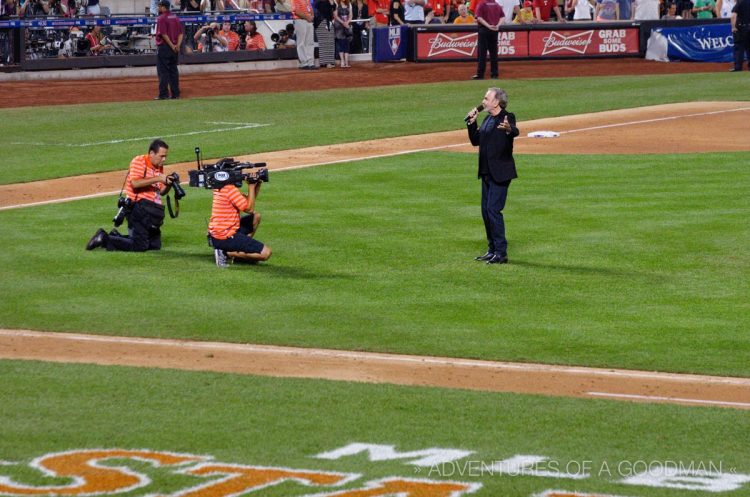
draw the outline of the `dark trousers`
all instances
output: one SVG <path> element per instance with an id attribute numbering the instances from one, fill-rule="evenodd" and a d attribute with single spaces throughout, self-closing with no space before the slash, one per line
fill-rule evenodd
<path id="1" fill-rule="evenodd" d="M 742 70 L 743 64 L 743 60 L 746 54 L 748 61 L 748 68 L 750 71 L 750 28 L 739 27 L 737 31 L 734 34 L 734 46 L 733 50 L 734 62 L 734 66 L 736 70 Z"/>
<path id="2" fill-rule="evenodd" d="M 166 44 L 162 44 L 157 47 L 157 73 L 159 81 L 159 98 L 168 98 L 170 94 L 167 87 L 171 90 L 171 95 L 174 99 L 180 96 L 179 84 L 178 57 L 176 53 Z"/>
<path id="3" fill-rule="evenodd" d="M 157 212 L 149 211 L 143 201 L 135 202 L 134 206 L 128 217 L 128 236 L 119 236 L 109 235 L 106 248 L 109 251 L 126 251 L 141 252 L 149 250 L 160 250 L 161 246 L 161 233 L 160 228 L 164 218 L 163 209 L 160 217 Z"/>
<path id="4" fill-rule="evenodd" d="M 478 51 L 477 58 L 478 62 L 477 69 L 477 76 L 484 78 L 486 64 L 487 53 L 489 50 L 490 62 L 490 75 L 495 78 L 498 77 L 498 31 L 489 30 L 481 26 L 478 31 Z"/>
<path id="5" fill-rule="evenodd" d="M 504 219 L 502 211 L 506 202 L 509 186 L 509 182 L 500 184 L 494 181 L 488 174 L 482 177 L 482 188 L 481 209 L 488 242 L 488 252 L 505 257 L 507 256 L 507 240 L 505 236 L 505 230 Z"/>

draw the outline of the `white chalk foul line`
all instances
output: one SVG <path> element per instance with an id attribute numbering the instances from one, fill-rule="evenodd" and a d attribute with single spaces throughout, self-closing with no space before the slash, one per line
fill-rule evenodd
<path id="1" fill-rule="evenodd" d="M 293 356 L 324 357 L 328 358 L 378 361 L 382 362 L 480 368 L 478 369 L 553 373 L 559 374 L 655 380 L 705 385 L 712 384 L 739 385 L 750 388 L 750 378 L 723 377 L 642 371 L 594 368 L 524 363 L 515 363 L 441 357 L 405 355 L 325 349 L 319 349 L 219 342 L 203 342 L 184 340 L 76 334 L 72 333 L 41 332 L 29 330 L 0 330 L 0 336 L 36 338 L 51 338 L 70 341 L 136 345 L 167 346 L 181 348 L 247 353 L 260 353 Z"/>
<path id="2" fill-rule="evenodd" d="M 209 124 L 229 124 L 236 125 L 232 127 L 212 129 L 156 136 L 129 138 L 120 139 L 97 142 L 81 143 L 68 143 L 64 144 L 56 143 L 32 142 L 11 142 L 12 145 L 41 146 L 66 147 L 75 148 L 96 146 L 138 141 L 152 140 L 156 138 L 168 138 L 186 136 L 191 136 L 203 134 L 232 131 L 270 126 L 270 124 L 254 123 L 230 123 L 210 122 Z"/>
<path id="3" fill-rule="evenodd" d="M 685 398 L 661 396 L 656 396 L 629 394 L 619 394 L 603 392 L 587 392 L 588 395 L 599 397 L 622 399 L 640 400 L 656 402 L 660 401 L 674 403 L 688 403 L 704 405 L 711 405 L 731 407 L 735 407 L 750 408 L 750 403 L 740 402 L 720 401 Z"/>

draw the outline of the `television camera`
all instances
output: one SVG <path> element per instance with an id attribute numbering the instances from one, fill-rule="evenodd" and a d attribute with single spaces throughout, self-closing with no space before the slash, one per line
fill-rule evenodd
<path id="1" fill-rule="evenodd" d="M 265 162 L 257 163 L 242 162 L 236 161 L 232 158 L 224 158 L 213 164 L 202 164 L 200 157 L 200 148 L 195 148 L 197 169 L 188 171 L 189 177 L 189 186 L 210 189 L 220 189 L 229 184 L 240 187 L 244 181 L 250 183 L 269 182 L 268 170 Z M 248 173 L 243 170 L 252 169 L 253 171 Z"/>

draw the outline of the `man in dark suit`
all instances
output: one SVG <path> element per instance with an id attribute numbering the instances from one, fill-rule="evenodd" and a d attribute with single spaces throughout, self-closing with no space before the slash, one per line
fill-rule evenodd
<path id="1" fill-rule="evenodd" d="M 482 195 L 481 206 L 488 244 L 488 251 L 475 259 L 490 264 L 502 264 L 508 262 L 504 220 L 502 212 L 506 202 L 508 190 L 511 180 L 517 177 L 513 152 L 513 139 L 519 134 L 514 113 L 507 112 L 506 108 L 508 101 L 507 92 L 498 88 L 490 88 L 486 93 L 482 102 L 483 107 L 489 114 L 479 127 L 476 121 L 479 109 L 473 109 L 467 116 L 468 135 L 472 145 L 479 146 L 479 159 L 478 176 L 482 182 Z"/>

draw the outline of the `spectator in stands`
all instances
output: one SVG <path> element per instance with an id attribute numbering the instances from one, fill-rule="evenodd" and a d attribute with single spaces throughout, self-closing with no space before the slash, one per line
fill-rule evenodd
<path id="1" fill-rule="evenodd" d="M 464 3 L 458 5 L 458 17 L 454 18 L 453 24 L 459 24 L 470 25 L 475 24 L 475 18 L 469 13 L 468 6 Z"/>
<path id="2" fill-rule="evenodd" d="M 517 0 L 496 0 L 500 5 L 503 11 L 504 15 L 502 22 L 503 25 L 511 24 L 514 18 L 517 14 L 520 8 L 519 1 Z"/>
<path id="3" fill-rule="evenodd" d="M 631 19 L 632 15 L 632 6 L 631 2 L 634 0 L 617 0 L 619 8 L 619 18 L 617 19 L 623 20 L 627 20 Z"/>
<path id="4" fill-rule="evenodd" d="M 356 54 L 365 52 L 365 48 L 369 49 L 369 47 L 365 47 L 365 41 L 364 37 L 365 33 L 369 32 L 370 24 L 368 20 L 370 17 L 368 5 L 364 0 L 354 0 L 351 5 L 352 9 L 352 25 L 353 35 L 351 47 L 351 52 Z M 364 22 L 355 22 L 358 20 L 366 21 Z"/>
<path id="5" fill-rule="evenodd" d="M 404 16 L 403 20 L 408 24 L 424 24 L 425 16 L 424 10 L 425 0 L 404 0 Z"/>
<path id="6" fill-rule="evenodd" d="M 333 23 L 336 4 L 334 0 L 316 0 L 314 5 L 315 13 L 314 25 L 315 27 L 315 34 L 318 41 L 319 55 L 319 66 L 327 68 L 335 68 L 335 36 Z"/>
<path id="7" fill-rule="evenodd" d="M 25 17 L 46 16 L 49 10 L 49 3 L 45 0 L 27 0 L 23 3 L 20 3 L 20 16 Z"/>
<path id="8" fill-rule="evenodd" d="M 47 13 L 50 16 L 67 17 L 68 11 L 68 7 L 61 2 L 61 0 L 49 0 L 48 5 L 49 9 Z"/>
<path id="9" fill-rule="evenodd" d="M 112 46 L 104 41 L 105 37 L 101 31 L 101 27 L 95 24 L 89 32 L 85 37 L 85 40 L 89 42 L 89 55 L 101 55 L 104 51 L 112 48 Z"/>
<path id="10" fill-rule="evenodd" d="M 375 26 L 385 26 L 390 24 L 390 11 L 392 3 L 391 0 L 367 0 L 368 4 L 368 10 L 373 19 Z"/>
<path id="11" fill-rule="evenodd" d="M 673 20 L 682 19 L 682 17 L 677 14 L 677 4 L 674 2 L 669 2 L 667 9 L 667 13 L 660 19 L 665 20 Z"/>
<path id="12" fill-rule="evenodd" d="M 534 14 L 533 9 L 533 4 L 531 0 L 525 0 L 522 7 L 516 16 L 513 21 L 514 24 L 533 24 L 538 22 L 538 21 Z"/>
<path id="13" fill-rule="evenodd" d="M 201 2 L 198 0 L 181 0 L 180 5 L 180 11 L 188 13 L 196 13 L 200 12 L 201 8 Z"/>
<path id="14" fill-rule="evenodd" d="M 86 14 L 89 15 L 99 16 L 101 13 L 100 0 L 88 0 L 86 7 Z"/>
<path id="15" fill-rule="evenodd" d="M 3 0 L 0 4 L 0 16 L 5 17 L 18 16 L 20 11 L 19 0 Z"/>
<path id="16" fill-rule="evenodd" d="M 573 10 L 573 21 L 592 21 L 592 12 L 593 6 L 590 2 L 590 0 L 573 0 L 571 3 L 571 7 Z"/>
<path id="17" fill-rule="evenodd" d="M 251 51 L 265 50 L 267 48 L 263 37 L 257 30 L 257 26 L 255 21 L 245 21 L 244 26 L 246 35 L 245 38 L 245 49 Z"/>
<path id="18" fill-rule="evenodd" d="M 597 4 L 595 13 L 596 21 L 603 22 L 613 21 L 619 19 L 619 6 L 616 0 L 596 0 Z"/>
<path id="19" fill-rule="evenodd" d="M 693 2 L 690 0 L 678 0 L 678 11 L 681 15 L 683 19 L 693 19 L 692 11 L 693 7 Z"/>
<path id="20" fill-rule="evenodd" d="M 227 42 L 227 51 L 235 51 L 239 48 L 240 40 L 239 36 L 236 32 L 231 29 L 232 27 L 230 22 L 226 21 L 222 23 L 222 28 L 219 33 Z"/>
<path id="21" fill-rule="evenodd" d="M 446 24 L 450 16 L 451 8 L 451 0 L 427 0 L 425 7 L 425 24 Z M 509 0 L 513 2 L 517 0 Z"/>
<path id="22" fill-rule="evenodd" d="M 292 11 L 296 36 L 296 44 L 299 63 L 299 67 L 304 70 L 317 69 L 315 65 L 314 50 L 314 17 L 311 4 L 308 0 L 292 0 Z"/>
<path id="23" fill-rule="evenodd" d="M 731 18 L 732 9 L 736 4 L 736 0 L 718 0 L 716 4 L 716 18 Z"/>
<path id="24" fill-rule="evenodd" d="M 274 7 L 275 12 L 280 13 L 290 13 L 292 10 L 292 4 L 290 0 L 275 0 Z"/>
<path id="25" fill-rule="evenodd" d="M 557 17 L 558 22 L 564 22 L 565 20 L 561 12 L 556 0 L 533 0 L 533 8 L 535 16 L 538 22 L 550 22 L 551 11 L 554 10 Z"/>
<path id="26" fill-rule="evenodd" d="M 692 12 L 696 18 L 701 19 L 709 19 L 713 18 L 714 13 L 716 6 L 715 0 L 695 0 Z"/>
<path id="27" fill-rule="evenodd" d="M 636 20 L 659 20 L 659 0 L 634 0 L 633 19 Z"/>
<path id="28" fill-rule="evenodd" d="M 489 50 L 490 62 L 490 76 L 493 80 L 498 78 L 498 63 L 497 59 L 498 49 L 498 30 L 504 16 L 503 11 L 499 4 L 491 0 L 487 0 L 480 3 L 476 12 L 476 19 L 478 27 L 478 36 L 477 69 L 476 74 L 472 76 L 472 79 L 484 79 L 487 55 Z"/>
<path id="29" fill-rule="evenodd" d="M 225 37 L 221 35 L 218 23 L 213 22 L 199 29 L 194 36 L 194 41 L 198 44 L 197 49 L 198 52 L 206 53 L 211 52 L 225 52 L 228 48 L 228 43 Z"/>
<path id="30" fill-rule="evenodd" d="M 400 0 L 391 0 L 391 4 L 389 14 L 389 25 L 405 25 L 404 16 L 404 7 Z"/>
<path id="31" fill-rule="evenodd" d="M 225 5 L 223 0 L 201 0 L 200 9 L 203 12 L 223 12 L 225 9 Z"/>

